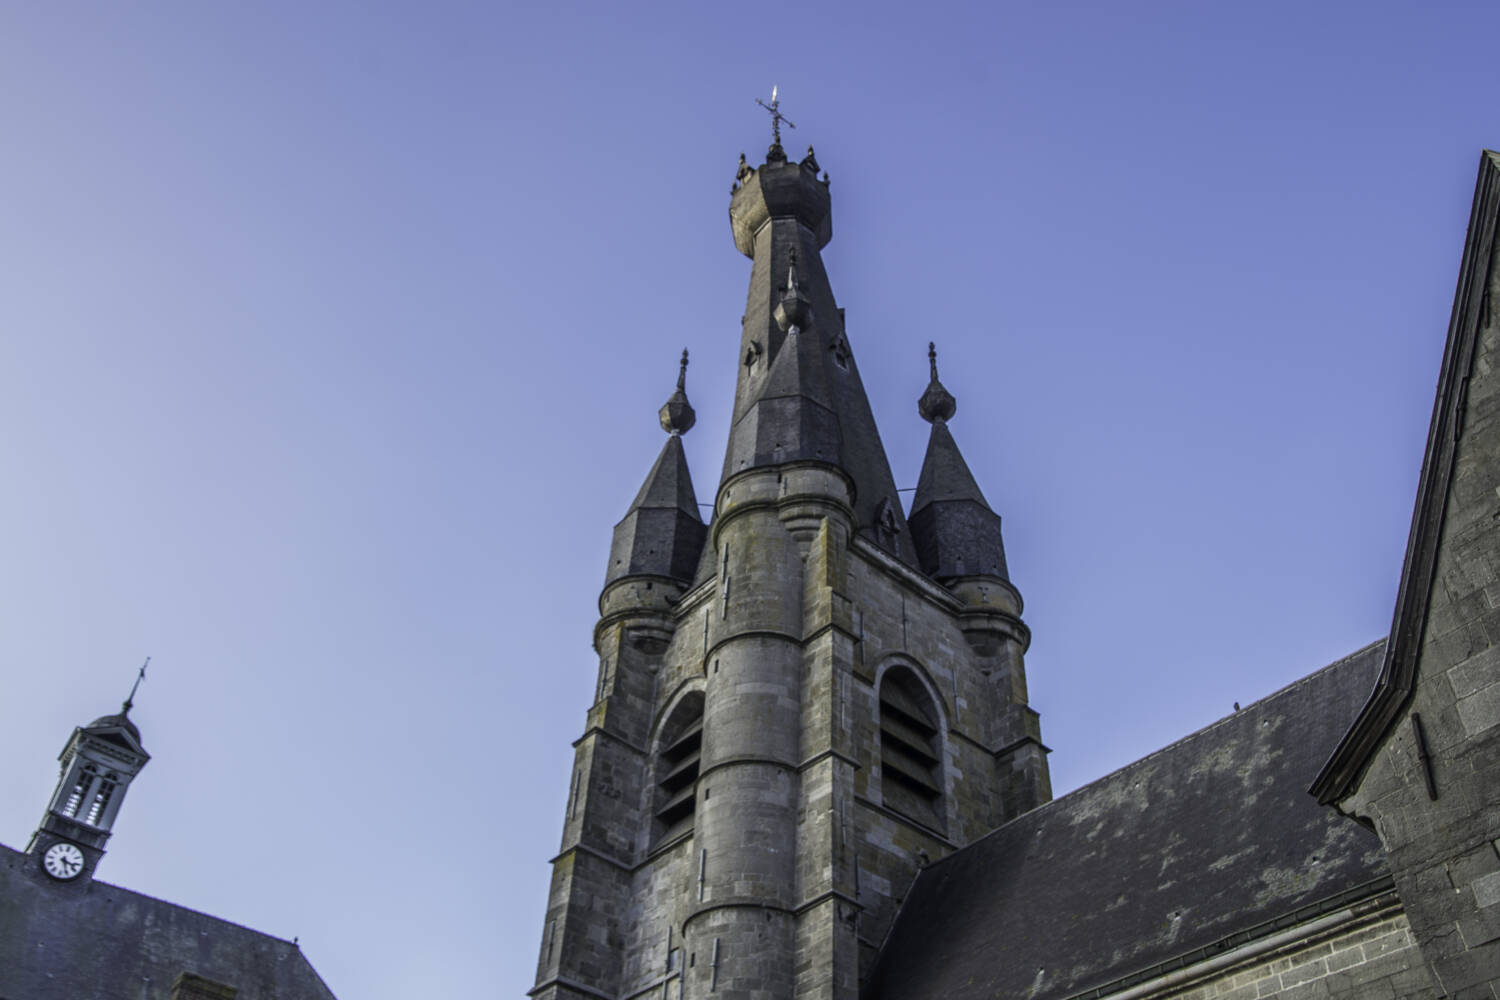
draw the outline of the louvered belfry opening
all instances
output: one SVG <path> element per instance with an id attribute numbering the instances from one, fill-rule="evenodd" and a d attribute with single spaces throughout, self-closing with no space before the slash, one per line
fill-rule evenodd
<path id="1" fill-rule="evenodd" d="M 674 710 L 671 719 L 663 728 L 658 750 L 656 802 L 657 841 L 669 840 L 692 829 L 702 744 L 703 698 L 700 693 L 686 695 Z"/>
<path id="2" fill-rule="evenodd" d="M 882 797 L 886 806 L 933 829 L 943 830 L 942 780 L 938 718 L 925 689 L 910 670 L 896 667 L 885 674 L 880 687 L 880 741 Z"/>

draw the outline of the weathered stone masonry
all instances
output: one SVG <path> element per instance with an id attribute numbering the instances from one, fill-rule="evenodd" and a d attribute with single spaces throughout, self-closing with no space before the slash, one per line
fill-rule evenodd
<path id="1" fill-rule="evenodd" d="M 918 499 L 926 532 L 919 546 L 908 528 L 819 254 L 832 235 L 827 190 L 811 158 L 795 164 L 774 146 L 765 165 L 743 178 L 730 209 L 737 246 L 753 260 L 733 428 L 710 525 L 696 532 L 697 505 L 676 437 L 692 425 L 682 384 L 661 415 L 670 440 L 616 534 L 595 640 L 600 657 L 599 696 L 580 741 L 533 994 L 542 997 L 722 996 L 726 998 L 852 998 L 917 869 L 1051 796 L 1037 718 L 1026 704 L 1020 595 L 1006 577 L 997 516 L 990 512 L 945 427 L 952 405 L 936 408 L 934 442 Z M 982 531 L 991 557 L 936 581 L 937 546 L 958 537 L 955 511 Z M 695 767 L 690 810 L 676 784 Z M 680 570 L 690 552 L 697 571 L 689 580 Z M 690 727 L 701 699 L 701 732 Z"/>

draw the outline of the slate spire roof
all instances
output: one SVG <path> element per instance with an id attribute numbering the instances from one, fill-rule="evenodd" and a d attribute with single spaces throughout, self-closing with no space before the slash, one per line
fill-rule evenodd
<path id="1" fill-rule="evenodd" d="M 956 413 L 956 400 L 938 379 L 935 344 L 929 343 L 930 383 L 917 403 L 920 415 L 933 424 L 909 519 L 921 568 L 939 581 L 966 576 L 989 576 L 1008 579 L 999 515 L 993 512 L 969 469 L 946 423 Z"/>
<path id="2" fill-rule="evenodd" d="M 749 469 L 798 462 L 818 462 L 838 467 L 852 482 L 857 532 L 882 544 L 897 557 L 915 566 L 916 552 L 900 511 L 895 485 L 846 332 L 843 310 L 838 307 L 819 253 L 832 237 L 829 185 L 811 151 L 797 163 L 776 144 L 758 169 L 742 160 L 732 194 L 730 220 L 737 248 L 753 260 L 739 354 L 740 360 L 731 430 L 720 484 Z M 884 513 L 887 530 L 875 531 Z"/>
<path id="3" fill-rule="evenodd" d="M 625 516 L 615 527 L 605 582 L 606 586 L 626 577 L 658 577 L 687 583 L 693 577 L 707 531 L 700 515 L 681 438 L 695 424 L 695 414 L 685 393 L 685 375 L 689 355 L 683 350 L 676 389 L 659 412 L 660 424 L 669 437 Z"/>

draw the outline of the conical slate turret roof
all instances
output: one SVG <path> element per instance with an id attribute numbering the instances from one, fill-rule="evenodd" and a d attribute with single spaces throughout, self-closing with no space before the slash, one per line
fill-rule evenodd
<path id="1" fill-rule="evenodd" d="M 919 403 L 919 413 L 933 424 L 909 519 L 921 568 L 936 579 L 943 580 L 965 576 L 988 576 L 1008 579 L 999 516 L 991 510 L 946 424 L 956 410 L 956 401 L 937 378 L 935 345 L 929 344 L 931 380 Z"/>
<path id="2" fill-rule="evenodd" d="M 687 399 L 684 385 L 688 354 L 684 350 L 676 391 L 660 411 L 660 420 L 669 437 L 627 513 L 615 527 L 605 585 L 630 576 L 660 577 L 687 583 L 692 579 L 707 532 L 699 511 L 680 435 L 693 426 L 695 415 Z"/>

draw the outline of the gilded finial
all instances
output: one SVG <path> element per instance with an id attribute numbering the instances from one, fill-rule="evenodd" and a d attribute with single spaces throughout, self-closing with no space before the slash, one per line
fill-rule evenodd
<path id="1" fill-rule="evenodd" d="M 945 422 L 953 416 L 956 411 L 956 400 L 939 381 L 937 368 L 935 342 L 929 342 L 930 383 L 918 401 L 919 413 L 926 420 L 931 423 Z"/>
<path id="2" fill-rule="evenodd" d="M 679 436 L 691 429 L 696 420 L 696 415 L 687 398 L 685 390 L 685 376 L 688 363 L 688 350 L 684 348 L 680 361 L 679 372 L 676 384 L 676 390 L 659 411 L 659 419 L 662 429 L 672 436 Z"/>

